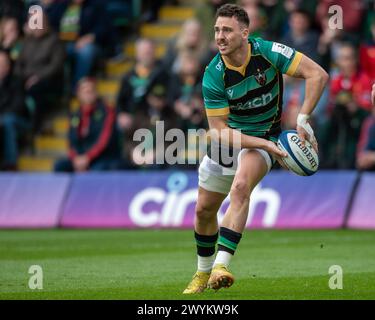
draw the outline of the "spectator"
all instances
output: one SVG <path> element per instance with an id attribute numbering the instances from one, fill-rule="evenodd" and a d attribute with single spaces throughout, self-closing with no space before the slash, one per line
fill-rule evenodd
<path id="1" fill-rule="evenodd" d="M 169 102 L 177 116 L 177 127 L 185 132 L 186 141 L 185 152 L 181 157 L 185 160 L 184 163 L 199 163 L 199 153 L 203 146 L 197 146 L 195 137 L 189 135 L 189 129 L 206 129 L 207 127 L 204 104 L 203 102 L 201 88 L 201 66 L 197 57 L 189 52 L 182 52 L 179 58 L 181 62 L 181 68 L 178 74 L 171 75 L 170 83 L 168 91 L 169 95 Z M 196 166 L 192 165 L 187 165 L 186 168 L 194 169 Z"/>
<path id="2" fill-rule="evenodd" d="M 168 82 L 168 78 L 165 72 L 163 71 L 161 63 L 156 59 L 155 46 L 151 40 L 145 39 L 139 39 L 136 44 L 136 63 L 133 69 L 123 77 L 117 101 L 118 115 L 118 123 L 120 130 L 121 130 L 131 135 L 136 126 L 134 123 L 134 117 L 140 114 L 145 114 L 148 109 L 146 97 L 152 87 L 157 83 L 162 85 Z"/>
<path id="3" fill-rule="evenodd" d="M 332 66 L 332 61 L 335 61 L 334 56 L 335 58 L 336 53 L 339 49 L 340 43 L 343 37 L 343 30 L 339 29 L 333 29 L 329 27 L 329 22 L 330 16 L 327 15 L 323 18 L 322 18 L 320 26 L 322 31 L 319 37 L 319 43 L 318 41 L 317 51 L 319 58 L 318 63 L 329 73 Z"/>
<path id="4" fill-rule="evenodd" d="M 259 6 L 255 5 L 251 5 L 247 4 L 249 5 L 244 6 L 244 8 L 248 15 L 250 20 L 249 31 L 249 35 L 253 37 L 264 37 L 265 22 L 266 20 L 264 14 L 264 13 Z"/>
<path id="5" fill-rule="evenodd" d="M 194 54 L 198 57 L 201 64 L 204 65 L 209 62 L 207 41 L 204 37 L 201 29 L 201 25 L 199 21 L 195 19 L 190 19 L 185 22 L 182 28 L 181 33 L 170 42 L 168 47 L 167 52 L 164 58 L 164 64 L 169 71 L 170 69 L 172 73 L 178 73 L 181 66 L 181 62 L 178 58 L 180 52 L 189 51 Z"/>
<path id="6" fill-rule="evenodd" d="M 40 0 L 36 3 L 40 6 L 41 6 L 44 12 L 48 17 L 49 22 L 50 26 L 54 31 L 58 33 L 59 31 L 59 25 L 61 17 L 61 16 L 66 5 L 66 0 L 61 1 L 57 0 Z"/>
<path id="7" fill-rule="evenodd" d="M 117 136 L 115 122 L 115 109 L 106 105 L 98 98 L 95 80 L 90 78 L 84 78 L 79 81 L 77 91 L 77 95 L 80 105 L 79 110 L 71 116 L 70 120 L 69 139 L 69 151 L 68 158 L 59 160 L 55 163 L 55 171 L 76 172 L 81 172 L 89 170 L 108 170 L 117 169 L 119 165 L 119 147 L 117 141 Z"/>
<path id="8" fill-rule="evenodd" d="M 287 15 L 287 11 L 285 10 L 283 1 L 279 0 L 261 0 L 259 4 L 262 10 L 265 14 L 266 20 L 264 25 L 265 27 L 265 34 L 267 39 L 275 41 L 280 39 L 283 34 L 284 28 L 283 30 L 285 18 Z M 250 20 L 250 24 L 252 23 Z"/>
<path id="9" fill-rule="evenodd" d="M 311 29 L 311 24 L 310 17 L 306 11 L 300 10 L 295 10 L 290 14 L 289 21 L 290 30 L 283 38 L 281 42 L 286 45 L 292 47 L 308 56 L 315 61 L 318 61 L 318 57 L 317 50 L 319 37 L 318 33 Z"/>
<path id="10" fill-rule="evenodd" d="M 2 164 L 1 162 L 1 169 L 8 170 L 14 170 L 17 168 L 18 148 L 18 138 L 21 133 L 25 132 L 31 128 L 28 112 L 24 102 L 24 95 L 22 83 L 12 74 L 11 61 L 9 56 L 6 51 L 0 50 L 0 129 L 2 133 L 0 143 L 3 147 L 2 153 L 4 159 Z"/>
<path id="11" fill-rule="evenodd" d="M 373 103 L 371 115 L 365 120 L 362 126 L 361 133 L 358 145 L 357 154 L 357 168 L 360 170 L 375 170 L 375 83 L 372 90 L 372 103 Z"/>
<path id="12" fill-rule="evenodd" d="M 200 2 L 200 5 L 196 9 L 196 17 L 202 27 L 202 36 L 211 44 L 209 45 L 215 44 L 214 39 L 214 32 L 213 27 L 215 23 L 215 15 L 218 8 L 223 5 L 231 1 L 227 0 L 207 0 Z M 217 47 L 212 47 L 215 48 Z"/>
<path id="13" fill-rule="evenodd" d="M 197 57 L 188 52 L 180 53 L 181 67 L 179 73 L 171 76 L 168 92 L 169 92 L 169 102 L 178 116 L 180 123 L 178 127 L 187 132 L 188 129 L 206 128 L 204 103 L 201 97 L 201 75 L 200 70 L 201 66 Z"/>
<path id="14" fill-rule="evenodd" d="M 131 165 L 136 165 L 145 169 L 163 169 L 168 167 L 168 163 L 157 163 L 156 159 L 160 158 L 164 158 L 166 148 L 173 142 L 168 142 L 164 137 L 156 136 L 159 134 L 164 134 L 164 132 L 168 132 L 168 130 L 178 128 L 177 116 L 172 108 L 168 105 L 167 94 L 169 89 L 166 83 L 155 83 L 151 88 L 146 97 L 147 105 L 147 109 L 145 113 L 138 113 L 135 117 L 136 128 L 147 129 L 150 134 L 151 134 L 143 144 L 146 150 L 143 150 L 137 146 L 138 142 L 136 143 L 129 141 L 125 145 L 125 151 L 126 159 L 131 159 Z M 158 142 L 160 138 L 164 140 L 164 148 L 159 148 Z M 142 162 L 146 158 L 153 161 L 145 166 Z M 163 126 L 163 132 L 156 128 L 158 124 Z"/>
<path id="15" fill-rule="evenodd" d="M 358 55 L 354 46 L 348 43 L 343 43 L 339 51 L 338 60 L 339 74 L 334 77 L 331 82 L 331 97 L 336 101 L 341 99 L 341 95 L 344 91 L 344 101 L 347 96 L 345 94 L 350 93 L 349 100 L 353 102 L 358 108 L 369 112 L 371 109 L 371 101 L 370 97 L 371 93 L 371 80 L 366 73 L 359 69 L 358 63 Z"/>
<path id="16" fill-rule="evenodd" d="M 283 4 L 285 11 L 286 9 L 287 14 L 290 14 L 297 10 L 301 10 L 303 11 L 312 19 L 316 13 L 316 8 L 319 1 L 320 0 L 303 1 L 305 0 L 283 0 L 284 4 Z"/>
<path id="17" fill-rule="evenodd" d="M 21 34 L 19 24 L 16 18 L 8 17 L 4 17 L 0 23 L 0 48 L 8 51 L 12 60 L 14 61 L 18 58 L 21 48 Z"/>
<path id="18" fill-rule="evenodd" d="M 15 74 L 22 79 L 27 95 L 31 97 L 34 101 L 36 106 L 36 126 L 39 127 L 43 118 L 48 110 L 48 103 L 52 96 L 53 102 L 56 103 L 56 99 L 61 93 L 64 56 L 64 50 L 62 45 L 58 38 L 57 34 L 50 30 L 46 16 L 43 20 L 44 25 L 42 29 L 29 29 L 27 25 L 25 27 L 25 36 L 20 54 L 15 66 Z"/>
<path id="19" fill-rule="evenodd" d="M 288 21 L 292 12 L 296 11 L 301 10 L 306 13 L 309 17 L 310 22 L 315 15 L 315 11 L 317 4 L 318 0 L 305 1 L 301 0 L 260 0 L 259 3 L 261 10 L 264 14 L 266 20 L 264 25 L 265 27 L 265 38 L 275 41 L 282 41 L 281 39 L 287 34 L 290 27 L 286 21 Z"/>
<path id="20" fill-rule="evenodd" d="M 122 131 L 124 140 L 123 145 L 123 157 L 126 164 L 130 159 L 133 163 L 138 163 L 133 154 L 134 144 L 132 143 L 134 131 L 139 128 L 153 128 L 157 120 L 164 119 L 169 108 L 166 107 L 166 96 L 168 81 L 168 75 L 164 70 L 161 62 L 156 59 L 156 52 L 155 45 L 150 39 L 139 39 L 136 43 L 136 63 L 133 69 L 123 77 L 117 101 L 118 118 L 117 119 L 119 129 Z"/>
<path id="21" fill-rule="evenodd" d="M 80 79 L 92 73 L 95 61 L 98 57 L 104 55 L 114 47 L 114 32 L 103 1 L 97 0 L 63 0 L 59 2 L 49 4 L 46 11 L 52 21 L 52 25 L 59 30 L 61 40 L 65 41 L 68 58 L 72 61 L 72 90 Z"/>
<path id="22" fill-rule="evenodd" d="M 281 40 L 282 43 L 295 48 L 317 62 L 321 62 L 321 60 L 317 50 L 319 41 L 319 34 L 311 28 L 312 23 L 310 14 L 311 8 L 302 9 L 300 1 L 286 1 L 283 8 L 288 12 L 290 12 L 289 19 L 289 30 Z M 285 111 L 283 115 L 283 123 L 286 128 L 295 128 L 296 124 L 296 118 L 304 98 L 305 85 L 297 79 L 293 79 L 286 76 L 284 96 Z M 312 119 L 317 130 L 318 138 L 324 137 L 325 134 L 321 135 L 327 122 L 326 110 L 328 91 L 326 89 L 318 103 L 316 110 Z M 328 48 L 325 48 L 328 54 L 330 53 Z M 330 69 L 327 65 L 325 69 Z"/>
<path id="23" fill-rule="evenodd" d="M 370 97 L 371 91 L 371 82 L 367 75 L 358 69 L 357 57 L 355 48 L 349 44 L 343 44 L 339 51 L 338 60 L 339 74 L 333 78 L 331 83 L 330 112 L 330 122 L 327 134 L 326 143 L 322 145 L 324 150 L 323 154 L 326 162 L 326 166 L 332 168 L 347 169 L 354 168 L 355 164 L 355 151 L 360 132 L 360 128 L 371 107 L 371 101 Z"/>

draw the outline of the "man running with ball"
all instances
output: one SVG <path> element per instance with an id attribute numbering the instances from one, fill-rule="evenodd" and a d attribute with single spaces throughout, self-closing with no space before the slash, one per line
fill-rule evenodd
<path id="1" fill-rule="evenodd" d="M 234 281 L 234 277 L 229 270 L 229 264 L 239 244 L 247 221 L 250 194 L 254 188 L 270 170 L 275 161 L 287 155 L 278 148 L 275 143 L 281 131 L 280 124 L 282 105 L 283 83 L 282 74 L 305 79 L 305 97 L 297 119 L 297 131 L 302 141 L 309 140 L 317 150 L 317 143 L 312 129 L 308 122 L 309 117 L 316 105 L 328 80 L 328 75 L 321 67 L 309 58 L 293 49 L 279 43 L 249 37 L 249 19 L 247 14 L 240 6 L 227 4 L 218 9 L 214 29 L 216 42 L 219 52 L 206 68 L 203 80 L 203 94 L 210 131 L 219 133 L 226 130 L 230 134 L 212 141 L 211 150 L 204 158 L 199 169 L 199 189 L 195 220 L 195 235 L 198 257 L 198 269 L 192 280 L 183 293 L 188 294 L 200 293 L 208 287 L 217 290 L 223 287 L 230 287 Z M 211 156 L 220 149 L 237 147 L 234 131 L 240 136 L 240 149 L 237 168 L 230 176 L 225 169 L 226 164 L 220 158 Z M 219 230 L 217 219 L 217 212 L 229 192 L 230 203 Z M 219 249 L 215 257 L 216 242 Z"/>

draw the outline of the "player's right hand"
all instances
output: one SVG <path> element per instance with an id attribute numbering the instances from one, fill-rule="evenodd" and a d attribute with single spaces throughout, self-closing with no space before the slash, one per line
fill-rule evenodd
<path id="1" fill-rule="evenodd" d="M 271 141 L 267 141 L 268 146 L 265 149 L 280 165 L 283 168 L 287 170 L 289 170 L 284 163 L 282 159 L 283 158 L 288 156 L 287 153 L 278 148 L 278 147 L 275 143 Z"/>
<path id="2" fill-rule="evenodd" d="M 271 155 L 277 159 L 284 158 L 282 157 L 286 157 L 289 155 L 284 151 L 283 151 L 280 149 L 278 147 L 274 142 L 266 140 L 266 146 L 265 144 L 264 150 L 271 154 Z"/>

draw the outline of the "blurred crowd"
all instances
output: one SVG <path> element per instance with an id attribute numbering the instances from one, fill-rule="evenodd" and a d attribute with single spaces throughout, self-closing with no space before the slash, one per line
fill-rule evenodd
<path id="1" fill-rule="evenodd" d="M 189 129 L 207 128 L 201 85 L 204 68 L 217 52 L 213 36 L 214 16 L 217 8 L 227 2 L 235 2 L 243 6 L 249 14 L 251 36 L 258 36 L 293 47 L 316 61 L 330 74 L 330 81 L 314 112 L 312 122 L 320 147 L 320 167 L 328 169 L 348 169 L 375 170 L 375 107 L 371 102 L 371 88 L 375 80 L 375 0 L 240 0 L 236 1 L 212 0 L 197 2 L 196 17 L 185 21 L 179 34 L 168 41 L 166 53 L 157 59 L 157 43 L 149 39 L 137 37 L 135 44 L 135 61 L 131 70 L 123 75 L 115 105 L 111 105 L 97 93 L 96 77 L 100 72 L 102 62 L 118 58 L 126 41 L 137 35 L 139 24 L 157 22 L 159 9 L 166 4 L 179 5 L 179 0 L 141 1 L 139 14 L 136 9 L 140 2 L 136 0 L 43 0 L 36 1 L 0 0 L 0 150 L 1 170 L 16 170 L 19 147 L 33 142 L 27 137 L 40 131 L 47 115 L 56 108 L 73 97 L 78 100 L 79 108 L 70 114 L 69 151 L 65 158 L 57 160 L 55 171 L 70 171 L 164 168 L 168 165 L 140 165 L 140 159 L 155 158 L 155 138 L 147 139 L 146 154 L 138 148 L 133 136 L 137 129 L 146 128 L 155 133 L 157 121 L 164 121 L 164 130 L 177 127 L 187 133 Z M 285 76 L 283 122 L 283 129 L 295 128 L 297 114 L 304 98 L 304 80 Z M 43 28 L 32 28 L 36 16 L 29 13 L 29 7 L 36 4 L 43 8 Z M 342 28 L 337 10 L 332 10 L 333 4 L 342 7 Z"/>

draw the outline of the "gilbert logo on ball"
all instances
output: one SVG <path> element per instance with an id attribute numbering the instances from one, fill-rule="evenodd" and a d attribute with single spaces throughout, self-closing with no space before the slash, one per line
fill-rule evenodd
<path id="1" fill-rule="evenodd" d="M 305 145 L 303 145 L 301 140 L 298 135 L 296 130 L 288 130 L 281 133 L 278 139 L 278 147 L 286 152 L 288 156 L 282 159 L 285 165 L 289 170 L 298 175 L 303 176 L 308 176 L 312 175 L 317 172 L 319 165 L 319 160 L 318 155 L 309 141 L 305 141 Z"/>

